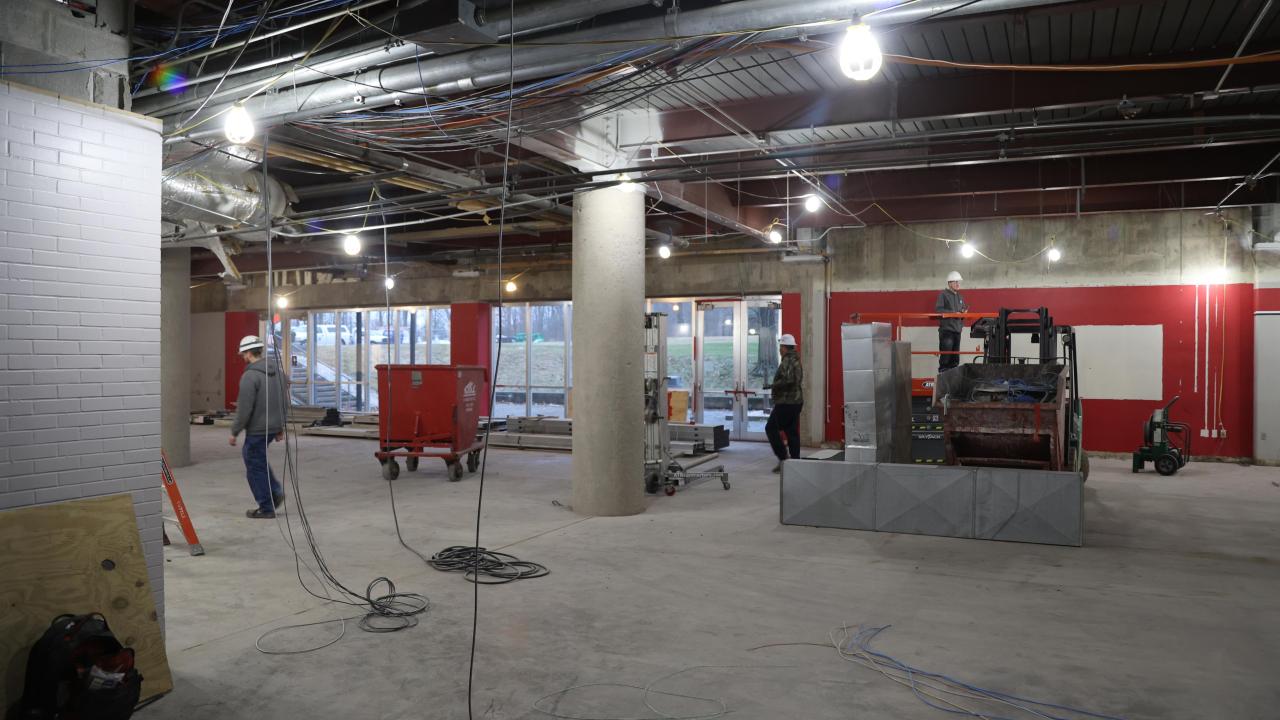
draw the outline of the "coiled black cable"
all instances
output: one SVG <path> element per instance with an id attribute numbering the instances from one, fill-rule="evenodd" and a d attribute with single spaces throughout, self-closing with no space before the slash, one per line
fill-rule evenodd
<path id="1" fill-rule="evenodd" d="M 519 580 L 539 578 L 548 575 L 550 571 L 547 567 L 536 562 L 521 560 L 510 554 L 487 550 L 486 548 L 471 546 L 452 546 L 439 551 L 427 561 L 431 567 L 444 572 L 464 572 L 464 578 L 470 582 L 482 584 L 503 584 Z"/>

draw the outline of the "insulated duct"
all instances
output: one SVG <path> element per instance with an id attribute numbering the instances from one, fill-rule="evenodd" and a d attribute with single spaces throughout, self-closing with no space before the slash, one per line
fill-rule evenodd
<path id="1" fill-rule="evenodd" d="M 163 220 L 182 225 L 188 221 L 227 229 L 264 224 L 271 218 L 282 217 L 288 206 L 286 190 L 278 181 L 268 178 L 266 190 L 267 202 L 263 202 L 263 177 L 258 171 L 239 171 L 205 167 L 178 169 L 162 180 L 161 214 Z"/>
<path id="2" fill-rule="evenodd" d="M 698 10 L 686 11 L 540 38 L 538 46 L 516 48 L 516 80 L 522 80 L 589 66 L 626 50 L 651 46 L 678 47 L 688 37 L 781 28 L 756 34 L 753 41 L 785 39 L 812 32 L 836 31 L 857 12 L 871 12 L 879 3 L 866 0 L 817 0 L 807 3 L 787 3 L 776 0 L 742 0 Z M 244 104 L 261 127 L 312 117 L 360 109 L 365 110 L 415 98 L 421 94 L 442 95 L 501 85 L 510 79 L 508 48 L 488 47 L 356 73 L 345 79 L 319 82 L 253 98 Z M 1060 3 L 1062 0 L 994 0 L 980 4 L 955 0 L 925 4 L 934 14 L 946 11 L 946 17 Z M 888 10 L 868 17 L 871 24 L 892 24 L 911 20 L 915 16 L 905 11 Z M 193 128 L 182 137 L 201 138 L 220 134 L 219 129 Z M 166 122 L 165 133 L 172 135 L 185 128 L 172 116 Z M 214 113 L 227 108 L 227 102 L 211 105 L 206 111 Z M 369 96 L 352 98 L 354 92 L 365 92 Z M 372 93 L 360 88 L 379 88 Z M 912 5 L 912 13 L 923 12 Z"/>

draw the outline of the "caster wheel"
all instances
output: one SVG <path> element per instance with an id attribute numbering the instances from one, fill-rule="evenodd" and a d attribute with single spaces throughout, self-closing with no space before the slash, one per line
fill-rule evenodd
<path id="1" fill-rule="evenodd" d="M 1166 454 L 1156 458 L 1154 464 L 1156 469 L 1159 474 L 1163 476 L 1170 476 L 1175 474 L 1179 468 L 1178 458 L 1170 454 Z"/>
<path id="2" fill-rule="evenodd" d="M 419 464 L 419 457 L 410 457 L 406 459 L 405 466 L 406 470 L 413 472 L 418 470 Z"/>
<path id="3" fill-rule="evenodd" d="M 463 468 L 461 463 L 457 462 L 448 465 L 448 474 L 450 482 L 457 482 L 461 480 L 463 476 Z"/>
<path id="4" fill-rule="evenodd" d="M 467 458 L 467 470 L 472 473 L 476 472 L 480 464 L 480 452 L 471 452 Z"/>
<path id="5" fill-rule="evenodd" d="M 390 459 L 382 463 L 382 476 L 384 480 L 391 481 L 395 480 L 399 475 L 399 465 L 394 459 Z"/>
<path id="6" fill-rule="evenodd" d="M 673 496 L 676 492 L 676 487 L 673 485 L 668 485 L 664 487 L 664 491 L 667 496 Z"/>

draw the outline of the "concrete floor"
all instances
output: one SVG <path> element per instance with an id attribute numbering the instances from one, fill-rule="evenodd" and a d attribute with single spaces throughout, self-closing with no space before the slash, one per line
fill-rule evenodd
<path id="1" fill-rule="evenodd" d="M 828 630 L 843 623 L 892 624 L 878 647 L 912 664 L 1001 690 L 1133 719 L 1280 718 L 1280 522 L 1280 469 L 1193 463 L 1175 478 L 1131 475 L 1121 461 L 1097 460 L 1088 486 L 1086 547 L 1070 548 L 779 526 L 777 481 L 766 446 L 741 442 L 721 455 L 732 474 L 732 491 L 711 483 L 650 501 L 647 512 L 630 518 L 582 518 L 552 501 L 569 502 L 569 455 L 495 450 L 490 457 L 481 542 L 550 566 L 549 578 L 480 589 L 480 627 L 475 688 L 476 718 L 544 718 L 530 706 L 538 698 L 573 685 L 611 682 L 642 686 L 687 667 L 657 689 L 723 699 L 734 718 L 945 718 L 922 704 L 910 691 L 817 647 L 748 648 L 768 643 L 825 642 Z M 303 436 L 299 464 L 309 516 L 331 569 L 353 588 L 388 575 L 400 589 L 428 594 L 433 606 L 416 629 L 373 635 L 352 627 L 337 645 L 305 655 L 269 656 L 255 651 L 255 638 L 270 628 L 349 615 L 304 593 L 276 523 L 243 518 L 251 503 L 238 450 L 227 447 L 223 428 L 192 428 L 195 464 L 176 473 L 208 555 L 191 558 L 180 544 L 166 549 L 167 641 L 176 690 L 138 715 L 142 718 L 464 718 L 472 585 L 428 568 L 395 541 L 387 492 L 368 441 Z M 418 474 L 403 473 L 394 488 L 406 540 L 426 553 L 471 541 L 477 480 L 447 483 L 442 462 L 424 463 Z M 598 718 L 649 718 L 639 691 L 595 686 L 561 698 L 560 713 Z M 336 624 L 269 637 L 275 647 L 302 647 L 332 637 Z M 673 697 L 654 700 L 669 715 L 697 715 L 717 708 Z"/>

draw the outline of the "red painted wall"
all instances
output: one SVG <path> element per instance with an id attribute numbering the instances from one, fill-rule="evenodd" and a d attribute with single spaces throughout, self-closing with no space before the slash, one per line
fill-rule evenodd
<path id="1" fill-rule="evenodd" d="M 225 359 L 225 401 L 227 410 L 234 410 L 239 388 L 240 379 L 246 366 L 238 351 L 238 346 L 241 338 L 247 335 L 256 335 L 259 331 L 259 316 L 257 312 L 245 311 L 230 311 L 225 313 L 224 325 L 226 342 Z"/>
<path id="2" fill-rule="evenodd" d="M 1194 454 L 1230 457 L 1252 457 L 1253 419 L 1253 317 L 1256 292 L 1251 284 L 1199 286 L 1133 286 L 1082 288 L 1034 288 L 963 290 L 964 297 L 974 312 L 994 311 L 1001 307 L 1047 307 L 1058 324 L 1083 325 L 1163 325 L 1163 387 L 1165 399 L 1181 396 L 1172 418 L 1191 424 Z M 938 291 L 836 292 L 831 296 L 828 372 L 827 440 L 838 441 L 843 437 L 841 364 L 839 327 L 855 312 L 932 312 Z M 1141 445 L 1141 426 L 1158 403 L 1144 400 L 1084 400 L 1084 445 L 1090 451 L 1128 452 Z M 1205 423 L 1206 371 L 1214 383 L 1221 379 L 1220 410 L 1211 402 L 1209 423 Z M 1202 438 L 1199 429 L 1220 424 L 1227 429 L 1227 438 Z M 1207 369 L 1204 343 L 1206 301 L 1210 304 L 1211 325 Z M 1199 300 L 1199 346 L 1198 390 L 1194 390 L 1197 360 L 1196 356 L 1197 296 Z M 963 350 L 974 342 L 965 335 Z M 1280 293 L 1270 303 L 1280 305 Z"/>
<path id="3" fill-rule="evenodd" d="M 456 303 L 451 305 L 450 319 L 451 323 L 451 364 L 480 366 L 491 370 L 492 332 L 491 305 L 484 303 Z M 480 413 L 488 413 L 489 392 L 487 388 L 482 394 Z"/>
<path id="4" fill-rule="evenodd" d="M 796 339 L 798 344 L 803 343 L 801 328 L 802 324 L 801 293 L 783 293 L 781 301 L 781 310 L 782 334 L 792 334 Z"/>
<path id="5" fill-rule="evenodd" d="M 1254 310 L 1258 311 L 1273 312 L 1280 311 L 1280 288 L 1258 288 L 1255 290 L 1254 305 Z"/>

